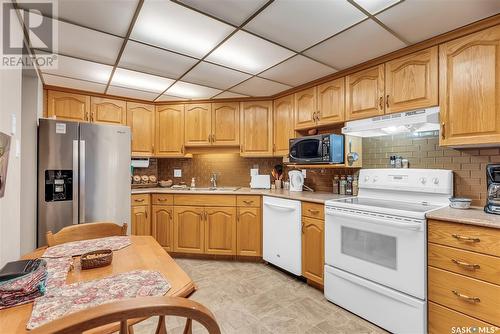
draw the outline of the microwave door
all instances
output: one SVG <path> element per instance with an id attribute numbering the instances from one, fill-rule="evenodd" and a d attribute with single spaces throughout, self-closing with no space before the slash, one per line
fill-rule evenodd
<path id="1" fill-rule="evenodd" d="M 323 158 L 322 141 L 315 138 L 316 139 L 305 139 L 297 142 L 297 153 L 296 157 L 299 161 L 308 162 L 313 162 L 322 161 Z"/>

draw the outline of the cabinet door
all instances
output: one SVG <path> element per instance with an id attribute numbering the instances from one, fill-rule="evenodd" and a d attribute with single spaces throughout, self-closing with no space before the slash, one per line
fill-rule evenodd
<path id="1" fill-rule="evenodd" d="M 177 206 L 174 209 L 174 252 L 193 253 L 204 253 L 204 209 L 199 207 Z"/>
<path id="2" fill-rule="evenodd" d="M 64 120 L 84 122 L 90 121 L 90 96 L 49 90 L 47 93 L 47 116 L 50 118 L 54 118 Z"/>
<path id="3" fill-rule="evenodd" d="M 317 124 L 314 116 L 317 110 L 316 86 L 308 89 L 295 93 L 295 129 L 303 129 L 313 127 Z"/>
<path id="4" fill-rule="evenodd" d="M 440 45 L 440 107 L 442 126 L 440 140 L 440 145 L 495 144 L 500 143 L 500 26 L 493 27 L 471 35 Z"/>
<path id="5" fill-rule="evenodd" d="M 274 143 L 273 148 L 275 156 L 287 156 L 289 153 L 289 139 L 290 139 L 295 137 L 294 124 L 294 95 L 289 95 L 273 101 L 274 103 Z"/>
<path id="6" fill-rule="evenodd" d="M 250 207 L 238 208 L 237 219 L 237 255 L 244 256 L 262 256 L 262 232 L 261 212 L 260 208 Z"/>
<path id="7" fill-rule="evenodd" d="M 157 241 L 165 250 L 169 251 L 173 251 L 173 208 L 172 206 L 152 205 L 152 233 Z"/>
<path id="8" fill-rule="evenodd" d="M 236 207 L 218 207 L 216 208 L 209 208 L 205 209 L 206 214 L 205 215 L 206 220 L 205 231 L 205 252 L 208 254 L 213 254 L 236 255 Z"/>
<path id="9" fill-rule="evenodd" d="M 221 146 L 238 146 L 240 142 L 239 119 L 240 115 L 239 104 L 238 102 L 229 102 L 227 103 L 216 103 L 212 104 L 212 137 L 211 139 L 212 145 Z"/>
<path id="10" fill-rule="evenodd" d="M 152 156 L 154 151 L 154 105 L 129 102 L 127 102 L 127 123 L 131 129 L 132 139 L 132 156 Z"/>
<path id="11" fill-rule="evenodd" d="M 372 117 L 384 114 L 384 64 L 346 76 L 346 120 L 352 120 Z"/>
<path id="12" fill-rule="evenodd" d="M 322 84 L 317 87 L 318 117 L 318 125 L 327 125 L 342 122 L 345 120 L 345 78 L 341 78 Z"/>
<path id="13" fill-rule="evenodd" d="M 131 233 L 134 235 L 151 235 L 151 224 L 150 205 L 142 205 L 140 206 L 132 206 L 131 209 Z"/>
<path id="14" fill-rule="evenodd" d="M 385 113 L 391 113 L 434 106 L 438 105 L 438 47 L 437 46 L 396 59 L 385 64 L 385 83 L 386 99 L 385 97 L 386 108 Z"/>
<path id="15" fill-rule="evenodd" d="M 155 156 L 164 157 L 180 157 L 184 155 L 184 105 L 163 105 L 156 107 L 155 132 Z"/>
<path id="16" fill-rule="evenodd" d="M 95 123 L 109 124 L 118 125 L 126 125 L 126 101 L 105 98 L 95 97 L 91 97 L 91 121 Z"/>
<path id="17" fill-rule="evenodd" d="M 302 217 L 302 272 L 303 276 L 311 280 L 320 284 L 323 284 L 324 251 L 324 220 Z"/>
<path id="18" fill-rule="evenodd" d="M 240 155 L 246 157 L 254 157 L 273 156 L 273 124 L 272 101 L 255 101 L 253 102 L 242 102 L 240 116 L 240 128 L 241 134 Z"/>
<path id="19" fill-rule="evenodd" d="M 185 104 L 185 146 L 209 146 L 211 143 L 210 139 L 211 133 L 211 113 L 212 107 L 210 103 L 204 104 Z"/>

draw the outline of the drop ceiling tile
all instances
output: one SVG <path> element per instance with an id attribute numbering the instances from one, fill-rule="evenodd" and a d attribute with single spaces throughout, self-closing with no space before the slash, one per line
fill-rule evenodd
<path id="1" fill-rule="evenodd" d="M 237 94 L 239 93 L 235 93 L 228 91 L 226 91 L 214 97 L 214 99 L 231 98 L 239 98 L 248 97 L 247 95 Z"/>
<path id="2" fill-rule="evenodd" d="M 250 96 L 270 96 L 290 88 L 292 87 L 282 84 L 278 83 L 258 77 L 254 77 L 232 88 L 231 87 L 231 91 L 238 93 L 243 94 Z"/>
<path id="3" fill-rule="evenodd" d="M 295 86 L 311 81 L 335 72 L 335 70 L 329 67 L 301 55 L 297 55 L 266 71 L 258 76 L 261 77 L 274 80 L 288 85 Z"/>
<path id="4" fill-rule="evenodd" d="M 234 28 L 228 25 L 180 5 L 174 3 L 170 1 L 146 1 L 142 8 L 132 31 L 131 38 L 140 41 L 192 56 L 201 58 L 212 49 L 230 33 Z"/>
<path id="5" fill-rule="evenodd" d="M 112 78 L 111 85 L 116 86 L 147 91 L 160 93 L 164 91 L 169 86 L 174 82 L 174 80 L 166 78 L 143 73 L 124 69 L 120 68 L 117 68 Z"/>
<path id="6" fill-rule="evenodd" d="M 317 59 L 338 69 L 344 69 L 401 48 L 405 47 L 405 44 L 384 29 L 372 20 L 367 20 L 324 42 L 305 52 L 310 57 Z"/>
<path id="7" fill-rule="evenodd" d="M 172 96 L 164 94 L 162 95 L 154 102 L 176 101 L 184 101 L 189 99 L 177 97 L 176 96 Z"/>
<path id="8" fill-rule="evenodd" d="M 181 79 L 184 81 L 198 84 L 221 89 L 226 89 L 237 84 L 238 83 L 251 77 L 251 75 L 240 72 L 206 62 L 201 62 L 186 75 Z"/>
<path id="9" fill-rule="evenodd" d="M 57 68 L 48 67 L 43 70 L 44 73 L 52 74 L 67 77 L 100 83 L 107 84 L 112 70 L 112 66 L 100 64 L 61 55 L 57 55 Z M 41 55 L 45 53 L 36 52 L 37 55 Z"/>
<path id="10" fill-rule="evenodd" d="M 46 85 L 56 86 L 81 90 L 98 93 L 104 93 L 106 86 L 105 84 L 96 83 L 92 82 L 57 76 L 46 73 L 42 73 L 43 78 Z"/>
<path id="11" fill-rule="evenodd" d="M 156 99 L 159 95 L 156 93 L 139 90 L 132 89 L 121 87 L 113 86 L 109 86 L 107 93 L 108 95 L 112 95 L 131 98 L 139 99 L 148 101 L 152 101 Z"/>
<path id="12" fill-rule="evenodd" d="M 221 92 L 221 90 L 211 88 L 203 86 L 180 81 L 179 81 L 168 89 L 166 93 L 168 95 L 178 96 L 183 98 L 192 99 L 207 99 Z"/>
<path id="13" fill-rule="evenodd" d="M 129 69 L 167 77 L 177 79 L 196 63 L 196 59 L 160 49 L 132 41 L 128 41 L 125 48 L 119 63 L 119 67 L 125 68 Z"/>
<path id="14" fill-rule="evenodd" d="M 312 1 L 300 1 L 276 0 L 243 28 L 297 51 L 301 51 L 322 40 L 360 21 L 366 17 L 363 13 L 347 1 L 318 0 Z"/>
<path id="15" fill-rule="evenodd" d="M 371 14 L 373 14 L 377 13 L 386 8 L 398 2 L 402 1 L 403 0 L 353 0 Z"/>
<path id="16" fill-rule="evenodd" d="M 183 3 L 202 12 L 206 13 L 238 26 L 242 23 L 262 6 L 268 1 L 266 0 L 255 0 L 251 1 L 233 0 L 179 0 Z"/>
<path id="17" fill-rule="evenodd" d="M 99 1 L 71 0 L 57 0 L 57 9 L 54 13 L 47 11 L 47 7 L 40 7 L 41 12 L 45 16 L 61 19 L 79 25 L 99 30 L 124 37 L 127 32 L 138 4 L 138 0 L 113 0 Z M 24 2 L 33 3 L 34 1 L 28 0 L 19 2 L 20 8 L 30 8 L 22 3 Z"/>
<path id="18" fill-rule="evenodd" d="M 258 73 L 275 64 L 287 58 L 291 57 L 294 53 L 286 49 L 243 31 L 239 31 L 232 36 L 207 57 L 207 60 L 216 63 L 250 73 L 254 74 Z"/>
<path id="19" fill-rule="evenodd" d="M 376 17 L 390 28 L 412 43 L 418 42 L 449 31 L 490 16 L 500 12 L 500 1 L 496 0 L 475 0 L 433 1 L 407 0 L 381 13 Z"/>

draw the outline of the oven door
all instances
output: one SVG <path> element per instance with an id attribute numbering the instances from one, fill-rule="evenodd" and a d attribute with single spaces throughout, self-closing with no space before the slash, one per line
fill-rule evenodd
<path id="1" fill-rule="evenodd" d="M 328 160 L 328 157 L 325 157 L 323 145 L 322 136 L 315 136 L 311 137 L 290 139 L 290 148 L 289 153 L 291 162 L 303 162 L 307 163 L 314 162 L 324 162 L 324 158 Z"/>
<path id="2" fill-rule="evenodd" d="M 425 274 L 426 260 L 425 239 L 426 233 L 426 225 L 425 220 L 406 219 L 367 212 L 338 208 L 327 207 L 326 212 L 325 241 L 325 263 L 356 275 L 425 300 L 425 290 L 426 278 Z"/>

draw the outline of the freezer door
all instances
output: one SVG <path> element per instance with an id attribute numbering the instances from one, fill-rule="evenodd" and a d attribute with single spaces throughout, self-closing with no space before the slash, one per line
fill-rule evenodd
<path id="1" fill-rule="evenodd" d="M 78 222 L 78 186 L 77 182 L 78 176 L 78 123 L 47 119 L 40 119 L 38 130 L 38 209 L 37 242 L 38 247 L 46 245 L 46 234 L 49 230 L 55 233 L 64 227 Z"/>
<path id="2" fill-rule="evenodd" d="M 131 190 L 130 181 L 131 145 L 130 128 L 123 126 L 115 126 L 80 123 L 80 201 L 79 206 L 80 210 L 79 223 L 96 222 L 112 222 L 118 224 L 128 223 L 130 229 L 130 196 Z"/>

